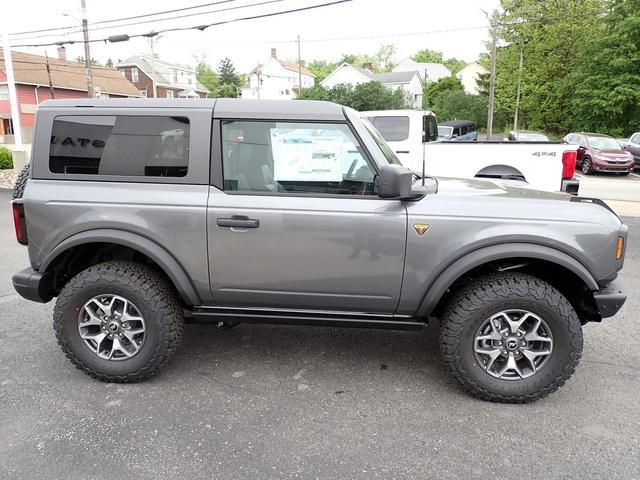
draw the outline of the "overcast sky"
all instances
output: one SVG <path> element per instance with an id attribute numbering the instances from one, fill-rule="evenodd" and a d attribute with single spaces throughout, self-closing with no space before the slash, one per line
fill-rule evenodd
<path id="1" fill-rule="evenodd" d="M 336 60 L 344 53 L 374 53 L 381 44 L 393 43 L 397 47 L 396 60 L 400 60 L 423 48 L 442 51 L 445 56 L 472 61 L 485 49 L 487 19 L 482 9 L 488 12 L 498 7 L 499 0 L 465 0 L 457 1 L 413 0 L 353 0 L 347 3 L 274 17 L 211 27 L 202 32 L 194 30 L 161 34 L 155 51 L 164 59 L 194 65 L 193 55 L 206 55 L 207 61 L 214 65 L 225 56 L 231 57 L 239 72 L 247 72 L 258 62 L 267 59 L 272 47 L 277 48 L 279 58 L 294 60 L 297 56 L 296 35 L 301 37 L 302 58 L 308 61 L 315 59 Z M 171 1 L 167 0 L 86 0 L 92 38 L 97 39 L 112 35 L 144 33 L 169 27 L 202 25 L 218 21 L 291 9 L 328 2 L 333 0 L 273 0 L 267 5 L 239 8 L 235 7 L 262 3 L 266 0 L 218 0 L 219 4 L 163 16 L 194 15 L 187 18 L 157 21 L 150 17 L 110 24 L 91 26 L 95 22 L 211 3 L 206 0 Z M 2 13 L 2 29 L 14 33 L 48 28 L 73 26 L 77 22 L 63 13 L 80 18 L 80 0 L 11 0 Z M 133 54 L 150 52 L 147 39 L 139 38 L 116 44 L 91 43 L 92 57 L 100 61 L 124 59 Z M 42 43 L 64 39 L 81 39 L 83 34 L 74 32 L 55 32 L 53 36 L 20 40 L 14 35 L 11 44 Z M 43 54 L 45 49 L 51 57 L 56 55 L 56 47 L 15 47 L 14 50 Z M 67 46 L 67 56 L 71 60 L 83 55 L 83 45 L 79 43 Z M 233 10 L 204 13 L 229 8 Z M 29 36 L 43 35 L 35 32 Z"/>

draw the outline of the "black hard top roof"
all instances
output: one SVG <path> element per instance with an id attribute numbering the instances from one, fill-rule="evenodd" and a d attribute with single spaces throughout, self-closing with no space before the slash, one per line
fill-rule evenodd
<path id="1" fill-rule="evenodd" d="M 475 122 L 467 120 L 451 120 L 453 121 L 439 122 L 438 125 L 441 126 L 450 126 L 454 127 L 471 126 L 469 125 L 474 126 Z"/>
<path id="2" fill-rule="evenodd" d="M 222 98 L 218 99 L 186 99 L 144 98 L 104 98 L 100 99 L 76 99 L 46 100 L 40 104 L 40 108 L 46 109 L 67 108 L 112 108 L 117 109 L 138 108 L 189 109 L 212 109 L 216 118 L 296 119 L 344 120 L 345 116 L 342 106 L 331 102 L 307 100 L 267 100 Z"/>

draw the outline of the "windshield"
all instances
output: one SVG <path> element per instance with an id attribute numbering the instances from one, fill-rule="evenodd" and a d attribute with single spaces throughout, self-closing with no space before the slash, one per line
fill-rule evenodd
<path id="1" fill-rule="evenodd" d="M 402 164 L 395 154 L 387 144 L 381 135 L 367 118 L 362 118 L 363 123 L 380 149 L 389 164 L 400 165 Z"/>
<path id="2" fill-rule="evenodd" d="M 620 150 L 621 148 L 620 144 L 614 139 L 609 137 L 586 137 L 589 144 L 592 148 L 599 150 Z"/>
<path id="3" fill-rule="evenodd" d="M 451 138 L 451 137 L 453 133 L 453 127 L 447 126 L 438 126 L 438 137 L 447 138 Z"/>
<path id="4" fill-rule="evenodd" d="M 548 137 L 545 135 L 541 133 L 532 133 L 526 132 L 528 133 L 519 133 L 518 136 L 518 141 L 549 141 Z"/>
<path id="5" fill-rule="evenodd" d="M 368 118 L 386 141 L 403 141 L 409 138 L 409 125 L 410 121 L 408 116 L 374 116 Z"/>

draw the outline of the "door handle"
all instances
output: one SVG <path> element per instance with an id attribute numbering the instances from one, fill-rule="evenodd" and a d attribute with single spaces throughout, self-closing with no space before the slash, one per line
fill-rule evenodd
<path id="1" fill-rule="evenodd" d="M 229 218 L 218 218 L 216 222 L 218 226 L 223 227 L 250 228 L 259 228 L 260 224 L 259 219 L 251 219 L 246 216 L 240 215 L 234 215 Z"/>

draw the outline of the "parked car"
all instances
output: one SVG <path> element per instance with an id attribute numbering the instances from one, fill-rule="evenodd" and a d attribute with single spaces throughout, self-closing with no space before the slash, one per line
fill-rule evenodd
<path id="1" fill-rule="evenodd" d="M 564 139 L 568 144 L 578 145 L 577 160 L 577 164 L 586 176 L 595 172 L 604 173 L 617 173 L 623 175 L 627 175 L 635 168 L 635 163 L 633 155 L 624 149 L 620 143 L 615 139 L 607 135 L 594 133 L 577 132 L 566 135 Z"/>
<path id="2" fill-rule="evenodd" d="M 507 135 L 506 141 L 523 142 L 548 142 L 549 138 L 542 132 L 525 130 L 513 130 Z"/>
<path id="3" fill-rule="evenodd" d="M 401 164 L 377 131 L 354 110 L 327 102 L 218 99 L 77 99 L 44 101 L 37 111 L 31 174 L 21 197 L 12 202 L 17 240 L 28 247 L 30 266 L 13 276 L 14 288 L 26 299 L 45 303 L 57 296 L 52 320 L 59 345 L 75 366 L 100 381 L 136 382 L 154 375 L 179 347 L 185 317 L 211 321 L 222 329 L 240 322 L 322 325 L 412 330 L 421 330 L 431 318 L 440 318 L 440 344 L 447 367 L 469 393 L 486 400 L 520 403 L 536 400 L 561 387 L 576 369 L 583 347 L 582 325 L 615 315 L 626 299 L 617 277 L 623 265 L 628 228 L 603 201 L 497 184 L 491 181 L 419 178 Z M 25 319 L 25 329 L 37 319 Z"/>
<path id="4" fill-rule="evenodd" d="M 488 178 L 524 182 L 533 188 L 548 191 L 563 191 L 573 194 L 578 194 L 579 182 L 574 176 L 577 146 L 568 145 L 564 142 L 530 141 L 525 143 L 507 142 L 455 142 L 443 141 L 433 142 L 432 129 L 437 120 L 432 112 L 424 112 L 412 110 L 363 111 L 362 113 L 376 127 L 403 164 L 418 174 L 422 174 L 423 158 L 425 173 L 430 175 L 457 178 Z"/>
<path id="5" fill-rule="evenodd" d="M 624 149 L 633 155 L 635 163 L 635 168 L 640 168 L 640 132 L 636 132 L 628 139 L 623 140 L 620 142 Z"/>
<path id="6" fill-rule="evenodd" d="M 456 141 L 460 142 L 469 141 L 476 141 L 478 137 L 475 126 L 475 122 L 466 120 L 455 120 L 443 122 L 438 124 L 438 139 L 442 141 Z"/>

